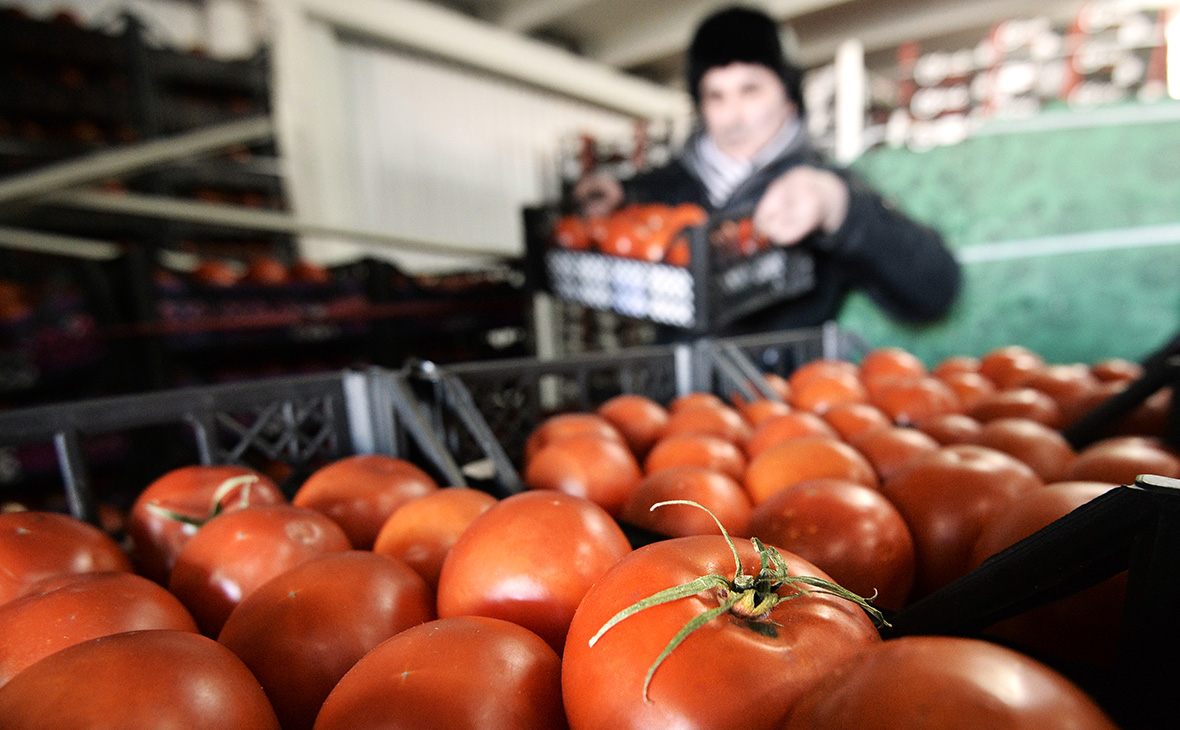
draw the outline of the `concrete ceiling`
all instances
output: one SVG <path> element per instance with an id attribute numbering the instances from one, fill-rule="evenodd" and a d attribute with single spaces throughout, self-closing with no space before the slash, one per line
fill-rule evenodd
<path id="1" fill-rule="evenodd" d="M 447 7 L 505 30 L 555 45 L 618 70 L 673 87 L 681 86 L 683 51 L 698 21 L 712 10 L 732 3 L 719 0 L 431 0 L 432 4 Z M 793 42 L 795 59 L 806 68 L 830 63 L 839 44 L 850 37 L 864 42 L 869 69 L 888 73 L 896 47 L 906 41 L 918 41 L 924 50 L 954 50 L 974 46 L 994 24 L 1005 19 L 1044 16 L 1066 23 L 1082 4 L 1081 0 L 1046 0 L 1033 4 L 1023 0 L 764 0 L 757 4 L 783 23 L 786 37 Z"/>

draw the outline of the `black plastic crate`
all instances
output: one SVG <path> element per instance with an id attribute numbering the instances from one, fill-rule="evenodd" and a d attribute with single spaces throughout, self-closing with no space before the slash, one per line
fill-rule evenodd
<path id="1" fill-rule="evenodd" d="M 716 219 L 688 231 L 690 259 L 686 266 L 650 262 L 593 252 L 561 249 L 550 245 L 552 228 L 560 213 L 552 208 L 525 210 L 526 245 L 536 286 L 557 297 L 593 308 L 686 330 L 700 336 L 717 330 L 751 313 L 809 291 L 814 281 L 814 258 L 800 247 L 771 246 L 752 252 L 737 251 L 720 233 L 733 219 Z"/>
<path id="2" fill-rule="evenodd" d="M 402 375 L 374 368 L 365 372 L 349 371 L 172 390 L 41 406 L 0 413 L 0 444 L 8 458 L 6 497 L 27 488 L 62 492 L 69 512 L 82 520 L 97 521 L 96 476 L 108 487 L 113 480 L 133 497 L 163 471 L 187 464 L 240 464 L 280 474 L 280 485 L 290 496 L 317 467 L 351 454 L 377 453 L 411 459 L 444 485 L 465 485 L 463 476 L 412 398 Z M 42 474 L 12 468 L 11 458 L 19 454 L 40 456 Z M 115 479 L 102 472 L 114 469 Z"/>

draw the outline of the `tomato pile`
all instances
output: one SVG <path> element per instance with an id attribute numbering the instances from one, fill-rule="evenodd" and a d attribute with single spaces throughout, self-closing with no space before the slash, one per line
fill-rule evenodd
<path id="1" fill-rule="evenodd" d="M 0 727 L 27 728 L 509 728 L 847 728 L 1114 728 L 1093 699 L 1033 655 L 1111 667 L 1127 577 L 1123 575 L 988 628 L 985 635 L 1026 653 L 980 638 L 912 637 L 883 641 L 874 623 L 962 576 L 995 553 L 1141 472 L 1180 478 L 1180 459 L 1160 441 L 1170 394 L 1164 390 L 1097 443 L 1075 454 L 1059 430 L 1139 375 L 1133 362 L 1050 365 L 1025 348 L 1008 347 L 977 358 L 951 357 L 930 369 L 902 349 L 874 349 L 859 364 L 821 359 L 765 382 L 780 399 L 745 400 L 695 392 L 665 404 L 635 394 L 617 395 L 592 412 L 560 414 L 535 425 L 522 455 L 526 491 L 500 500 L 476 489 L 441 485 L 407 460 L 372 455 L 344 458 L 313 473 L 290 500 L 264 475 L 239 467 L 189 466 L 165 474 L 144 489 L 130 512 L 122 541 L 67 516 L 33 511 L 0 513 Z M 631 526 L 663 537 L 637 548 L 627 538 Z"/>
<path id="2" fill-rule="evenodd" d="M 691 262 L 690 239 L 691 229 L 706 225 L 708 213 L 698 205 L 687 203 L 674 206 L 662 204 L 629 204 L 604 217 L 588 219 L 573 215 L 562 216 L 555 223 L 550 235 L 551 244 L 556 247 L 576 251 L 592 251 L 613 256 L 684 267 Z M 710 244 L 743 256 L 748 256 L 769 246 L 769 240 L 755 231 L 751 217 L 723 221 L 710 231 Z"/>

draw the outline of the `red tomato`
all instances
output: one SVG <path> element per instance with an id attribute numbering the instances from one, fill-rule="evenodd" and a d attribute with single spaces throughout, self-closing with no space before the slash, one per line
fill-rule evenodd
<path id="1" fill-rule="evenodd" d="M 279 724 L 257 680 L 233 653 L 213 640 L 191 632 L 165 630 L 132 631 L 100 637 L 65 648 L 28 667 L 0 689 L 0 727 L 29 729 L 82 728 L 89 730 L 128 730 L 140 728 L 185 728 L 189 730 L 279 730 Z"/>
<path id="2" fill-rule="evenodd" d="M 0 513 L 0 606 L 23 595 L 39 581 L 62 574 L 110 571 L 132 571 L 132 566 L 125 553 L 113 539 L 97 528 L 64 514 L 35 511 Z"/>
<path id="3" fill-rule="evenodd" d="M 437 589 L 438 580 L 445 557 L 464 530 L 480 515 L 496 503 L 496 498 L 479 490 L 461 487 L 446 487 L 426 496 L 411 501 L 396 509 L 383 526 L 373 546 L 373 552 L 402 560 L 418 573 L 433 591 Z"/>
<path id="4" fill-rule="evenodd" d="M 1059 428 L 1064 421 L 1061 407 L 1052 398 L 1040 391 L 1030 388 L 1016 388 L 1007 390 L 1001 390 L 983 398 L 967 411 L 967 414 L 984 423 L 1000 418 L 1021 417 L 1037 421 L 1053 428 Z"/>
<path id="5" fill-rule="evenodd" d="M 670 403 L 668 409 L 670 413 L 674 413 L 680 410 L 687 410 L 703 406 L 723 408 L 727 407 L 723 400 L 715 394 L 702 392 L 692 392 L 677 397 Z"/>
<path id="6" fill-rule="evenodd" d="M 962 355 L 951 355 L 942 360 L 931 370 L 931 374 L 940 377 L 954 373 L 973 372 L 979 372 L 980 362 L 978 358 L 972 356 Z"/>
<path id="7" fill-rule="evenodd" d="M 572 250 L 588 250 L 591 246 L 590 234 L 584 221 L 579 217 L 571 215 L 561 217 L 555 222 L 552 234 L 553 242 L 559 247 Z"/>
<path id="8" fill-rule="evenodd" d="M 1132 484 L 1139 474 L 1151 474 L 1180 479 L 1180 458 L 1151 439 L 1136 437 L 1112 437 L 1095 442 L 1081 451 L 1065 473 L 1063 479 L 1073 481 L 1098 481 L 1116 484 Z"/>
<path id="9" fill-rule="evenodd" d="M 736 479 L 741 479 L 747 464 L 746 457 L 740 448 L 731 442 L 714 436 L 704 435 L 683 434 L 660 439 L 649 453 L 644 463 L 644 472 L 649 475 L 666 468 L 682 466 L 699 466 L 720 471 Z"/>
<path id="10" fill-rule="evenodd" d="M 857 437 L 875 429 L 892 425 L 890 419 L 879 409 L 867 403 L 847 403 L 833 406 L 825 411 L 821 417 L 845 440 L 850 442 Z"/>
<path id="11" fill-rule="evenodd" d="M 193 465 L 175 469 L 156 479 L 138 496 L 129 515 L 127 531 L 132 543 L 130 555 L 138 573 L 165 585 L 173 566 L 184 544 L 198 529 L 197 525 L 163 515 L 152 508 L 160 508 L 197 521 L 207 520 L 216 509 L 233 511 L 244 504 L 279 504 L 287 501 L 277 486 L 268 478 L 248 468 L 234 465 Z M 256 482 L 241 481 L 240 486 L 225 493 L 215 503 L 215 495 L 227 480 L 247 476 L 257 476 Z"/>
<path id="12" fill-rule="evenodd" d="M 859 730 L 869 727 L 879 730 L 1060 730 L 1118 730 L 1103 711 L 1080 689 L 1057 672 L 1020 653 L 980 640 L 932 636 L 896 638 L 870 647 L 820 681 L 801 698 L 781 730 Z"/>
<path id="13" fill-rule="evenodd" d="M 243 600 L 229 616 L 217 641 L 232 650 L 258 678 L 285 730 L 309 730 L 325 698 L 345 673 L 366 653 L 395 634 L 434 618 L 433 594 L 419 576 L 402 562 L 360 550 L 329 554 L 304 563 L 269 580 Z"/>
<path id="14" fill-rule="evenodd" d="M 238 282 L 240 275 L 236 268 L 224 261 L 213 259 L 208 259 L 200 263 L 192 270 L 191 275 L 194 280 L 202 285 L 216 287 L 231 287 Z"/>
<path id="15" fill-rule="evenodd" d="M 596 583 L 576 610 L 563 659 L 562 686 L 569 726 L 575 730 L 630 728 L 694 728 L 760 730 L 775 728 L 804 688 L 870 644 L 880 641 L 871 621 L 855 603 L 818 592 L 776 603 L 767 616 L 739 617 L 733 609 L 712 619 L 690 634 L 656 668 L 644 693 L 649 669 L 676 633 L 691 621 L 711 610 L 721 611 L 723 599 L 740 595 L 717 587 L 641 610 L 611 626 L 592 646 L 589 641 L 620 611 L 659 591 L 714 574 L 732 582 L 735 575 L 734 555 L 723 537 L 715 535 L 667 539 L 635 550 Z M 827 577 L 816 567 L 791 553 L 781 554 L 791 575 Z M 758 570 L 759 558 L 752 544 L 742 541 L 735 545 L 747 575 Z M 796 591 L 784 585 L 777 590 L 787 596 Z"/>
<path id="16" fill-rule="evenodd" d="M 22 670 L 40 659 L 66 647 L 101 636 L 137 630 L 162 629 L 197 632 L 196 623 L 180 601 L 154 582 L 129 572 L 105 572 L 76 575 L 67 583 L 42 592 L 33 592 L 0 606 L 0 686 Z"/>
<path id="17" fill-rule="evenodd" d="M 1031 467 L 1045 484 L 1061 480 L 1076 457 L 1074 450 L 1060 432 L 1033 420 L 1022 418 L 1004 418 L 994 420 L 983 425 L 977 443 L 982 446 L 993 448 L 1013 456 Z"/>
<path id="18" fill-rule="evenodd" d="M 920 421 L 916 424 L 917 428 L 932 437 L 942 445 L 948 445 L 976 443 L 982 430 L 982 424 L 975 419 L 964 414 L 955 413 L 938 416 Z"/>
<path id="19" fill-rule="evenodd" d="M 896 611 L 903 606 L 914 580 L 915 564 L 913 540 L 903 519 L 894 506 L 877 491 L 854 482 L 838 479 L 817 479 L 804 482 L 779 492 L 757 507 L 750 518 L 750 533 L 764 542 L 802 557 L 826 572 L 837 583 L 859 595 L 868 596 L 877 593 L 874 605 Z"/>
<path id="20" fill-rule="evenodd" d="M 573 436 L 594 436 L 626 443 L 621 433 L 605 418 L 599 414 L 579 413 L 567 413 L 549 417 L 529 434 L 524 447 L 523 462 L 526 466 L 542 448 L 552 442 Z"/>
<path id="21" fill-rule="evenodd" d="M 436 492 L 440 486 L 425 471 L 403 459 L 377 454 L 344 457 L 312 473 L 291 500 L 293 505 L 323 513 L 341 526 L 355 549 L 370 549 L 382 525 L 398 507 L 412 500 Z"/>
<path id="22" fill-rule="evenodd" d="M 350 549 L 348 538 L 337 524 L 318 512 L 289 505 L 252 506 L 222 514 L 209 521 L 185 545 L 172 572 L 168 587 L 185 605 L 195 617 L 203 633 L 209 636 L 216 636 L 233 609 L 246 597 L 269 579 L 315 557 L 326 554 Z"/>
<path id="23" fill-rule="evenodd" d="M 1098 584 L 1008 619 L 988 629 L 986 633 L 1003 638 L 1017 646 L 1035 651 L 1039 655 L 1099 666 L 1113 666 L 1122 620 L 1127 574 L 1123 572 Z M 986 524 L 973 550 L 973 564 L 978 565 L 988 558 L 1115 487 L 1111 484 L 1099 482 L 1059 482 L 1024 494 Z"/>
<path id="24" fill-rule="evenodd" d="M 1041 356 L 1028 348 L 1020 345 L 1009 345 L 994 349 L 984 354 L 980 359 L 979 372 L 990 380 L 1000 389 L 1018 388 L 1031 375 L 1042 368 L 1045 363 Z"/>
<path id="25" fill-rule="evenodd" d="M 768 420 L 775 417 L 788 414 L 792 411 L 791 407 L 783 401 L 767 399 L 762 399 L 740 403 L 736 407 L 742 417 L 753 430 Z"/>
<path id="26" fill-rule="evenodd" d="M 662 434 L 668 419 L 668 413 L 660 404 L 644 396 L 635 394 L 621 394 L 606 401 L 599 406 L 596 413 L 611 423 L 622 435 L 637 458 L 643 458 Z"/>
<path id="27" fill-rule="evenodd" d="M 1005 509 L 1022 493 L 1042 486 L 1042 482 L 1028 466 L 1001 452 L 974 445 L 944 447 L 920 459 L 910 467 L 881 484 L 881 491 L 896 506 L 908 525 L 916 547 L 917 567 L 912 598 L 920 598 L 967 573 L 971 567 L 971 551 L 987 521 Z"/>
<path id="28" fill-rule="evenodd" d="M 755 504 L 762 503 L 777 491 L 810 479 L 831 477 L 846 479 L 871 487 L 877 487 L 879 482 L 875 469 L 861 453 L 851 446 L 835 438 L 824 436 L 802 436 L 771 446 L 751 460 L 745 474 L 744 483 Z"/>
<path id="29" fill-rule="evenodd" d="M 869 389 L 869 402 L 881 410 L 897 425 L 910 425 L 930 417 L 963 411 L 958 397 L 948 385 L 933 376 L 907 378 L 878 378 Z"/>
<path id="30" fill-rule="evenodd" d="M 996 392 L 996 387 L 992 382 L 977 372 L 951 372 L 935 377 L 952 391 L 958 399 L 963 409 L 970 409 Z"/>
<path id="31" fill-rule="evenodd" d="M 332 272 L 325 266 L 304 260 L 297 260 L 290 265 L 288 273 L 291 281 L 307 284 L 325 285 L 333 282 L 334 278 Z"/>
<path id="32" fill-rule="evenodd" d="M 479 616 L 463 616 L 436 620 L 397 634 L 368 653 L 344 676 L 325 701 L 314 725 L 315 730 L 350 730 L 381 727 L 390 730 L 453 730 L 457 728 L 531 730 L 563 730 L 567 727 L 561 703 L 560 658 L 551 647 L 533 633 L 511 622 Z"/>
<path id="33" fill-rule="evenodd" d="M 1137 363 L 1123 358 L 1110 358 L 1091 364 L 1090 369 L 1092 374 L 1099 380 L 1104 382 L 1115 381 L 1131 381 L 1137 379 L 1143 375 L 1143 367 Z"/>
<path id="34" fill-rule="evenodd" d="M 747 535 L 752 505 L 748 495 L 735 479 L 719 471 L 698 466 L 682 466 L 663 469 L 647 476 L 625 502 L 619 518 L 629 523 L 666 536 L 683 536 L 701 534 L 717 534 L 717 524 L 708 514 L 699 508 L 683 505 L 670 505 L 651 510 L 654 504 L 671 500 L 690 500 L 707 508 L 731 534 Z"/>
<path id="35" fill-rule="evenodd" d="M 276 259 L 264 256 L 253 259 L 248 265 L 240 280 L 241 283 L 270 286 L 275 286 L 287 283 L 289 279 L 289 274 L 286 266 Z"/>
<path id="36" fill-rule="evenodd" d="M 750 433 L 750 427 L 736 410 L 728 406 L 703 406 L 694 408 L 681 407 L 671 413 L 663 431 L 663 437 L 685 434 L 710 435 L 730 441 L 736 444 L 744 443 Z"/>
<path id="37" fill-rule="evenodd" d="M 858 372 L 863 382 L 867 383 L 875 379 L 883 377 L 899 377 L 912 378 L 924 376 L 928 373 L 925 365 L 917 356 L 899 347 L 881 347 L 870 351 L 864 357 L 859 365 Z"/>
<path id="38" fill-rule="evenodd" d="M 592 583 L 632 549 L 625 536 L 610 515 L 591 501 L 550 490 L 517 494 L 500 501 L 473 522 L 453 546 L 444 563 L 438 584 L 438 616 L 480 615 L 509 620 L 537 633 L 560 653 L 574 610 Z"/>
<path id="39" fill-rule="evenodd" d="M 529 462 L 524 475 L 524 482 L 529 489 L 558 491 L 588 499 L 601 506 L 612 515 L 617 515 L 624 501 L 642 479 L 642 472 L 634 456 L 624 443 L 593 436 L 573 436 L 553 442 L 542 448 Z"/>
<path id="40" fill-rule="evenodd" d="M 1087 396 L 1091 391 L 1098 387 L 1101 381 L 1093 375 L 1088 367 L 1082 364 L 1058 364 L 1047 366 L 1031 375 L 1024 383 L 1024 387 L 1029 387 L 1045 393 L 1051 397 L 1063 408 L 1076 401 Z"/>
<path id="41" fill-rule="evenodd" d="M 745 450 L 751 460 L 772 446 L 802 436 L 817 436 L 837 437 L 838 433 L 827 421 L 814 413 L 803 410 L 799 410 L 769 419 L 755 429 L 745 443 Z"/>
<path id="42" fill-rule="evenodd" d="M 868 459 L 882 481 L 907 468 L 919 458 L 938 449 L 940 445 L 934 438 L 917 429 L 897 426 L 888 426 L 865 434 L 852 441 L 852 445 Z"/>

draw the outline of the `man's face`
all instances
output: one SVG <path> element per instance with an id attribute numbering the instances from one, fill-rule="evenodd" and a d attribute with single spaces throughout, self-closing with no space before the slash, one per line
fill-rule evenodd
<path id="1" fill-rule="evenodd" d="M 731 157 L 749 160 L 770 141 L 786 121 L 796 116 L 795 105 L 788 99 L 785 87 L 779 77 L 768 68 L 759 64 L 736 62 L 726 66 L 710 68 L 700 80 L 700 110 L 706 131 L 721 150 Z"/>

